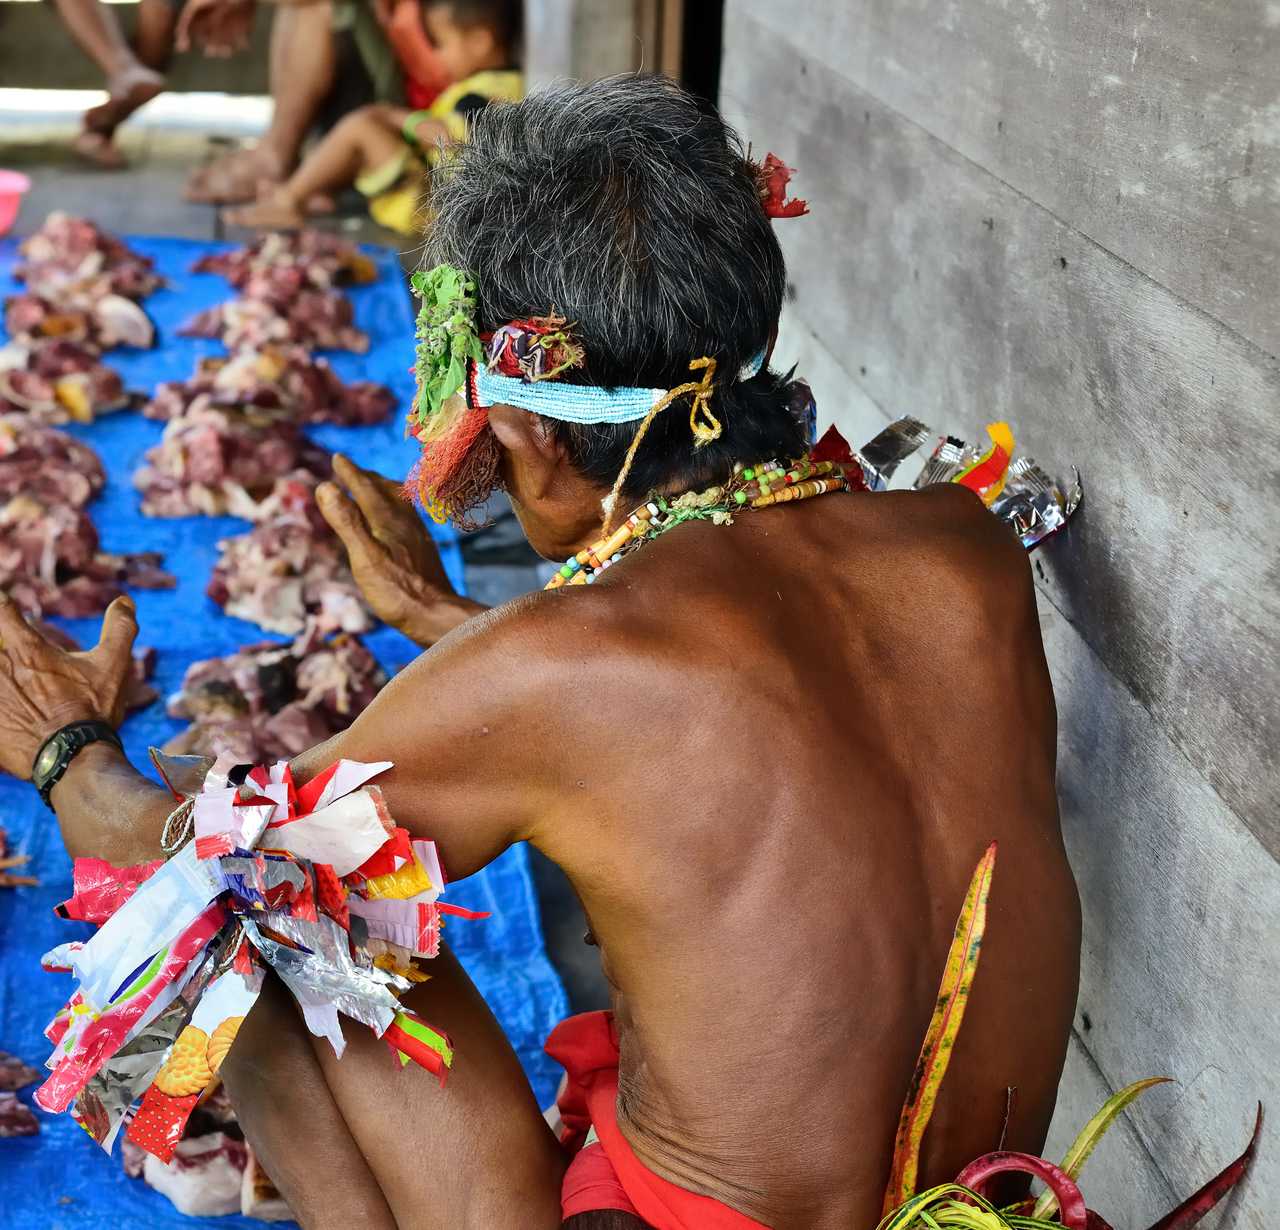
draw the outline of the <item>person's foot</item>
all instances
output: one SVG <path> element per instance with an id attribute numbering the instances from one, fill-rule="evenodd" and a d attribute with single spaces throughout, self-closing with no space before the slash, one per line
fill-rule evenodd
<path id="1" fill-rule="evenodd" d="M 88 110 L 83 117 L 83 126 L 85 133 L 100 135 L 110 140 L 116 128 L 138 109 L 165 89 L 165 79 L 161 74 L 138 63 L 110 77 L 107 82 L 108 97 L 106 101 Z"/>
<path id="2" fill-rule="evenodd" d="M 102 170 L 112 171 L 124 169 L 127 165 L 127 160 L 111 136 L 94 131 L 84 130 L 72 140 L 72 150 L 82 160 Z"/>
<path id="3" fill-rule="evenodd" d="M 198 203 L 221 204 L 237 204 L 253 202 L 261 197 L 264 185 L 278 185 L 283 179 L 287 169 L 269 148 L 259 145 L 249 149 L 232 151 L 193 172 L 188 181 L 184 194 L 187 200 Z"/>
<path id="4" fill-rule="evenodd" d="M 222 214 L 223 221 L 229 225 L 258 229 L 276 230 L 295 229 L 305 225 L 305 214 L 283 184 L 255 202 L 237 208 L 223 209 Z"/>

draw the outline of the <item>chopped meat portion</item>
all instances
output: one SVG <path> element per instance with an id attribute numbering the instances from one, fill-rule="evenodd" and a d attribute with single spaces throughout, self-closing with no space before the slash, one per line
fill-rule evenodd
<path id="1" fill-rule="evenodd" d="M 347 240 L 328 232 L 313 230 L 269 233 L 240 248 L 203 257 L 193 265 L 193 272 L 214 273 L 225 277 L 238 289 L 244 289 L 253 276 L 267 270 L 298 269 L 313 286 L 321 288 L 354 283 L 367 283 L 376 280 L 377 270 L 372 260 Z"/>
<path id="2" fill-rule="evenodd" d="M 310 289 L 294 290 L 292 277 L 288 289 L 273 285 L 263 288 L 270 293 L 264 297 L 248 296 L 231 300 L 198 313 L 179 329 L 181 335 L 220 339 L 230 350 L 286 343 L 321 349 L 338 349 L 364 353 L 369 347 L 369 336 L 354 326 L 352 304 L 340 291 Z"/>
<path id="3" fill-rule="evenodd" d="M 0 511 L 0 585 L 27 615 L 38 617 L 49 614 L 74 618 L 100 614 L 126 585 L 141 588 L 171 588 L 176 580 L 160 568 L 161 557 L 153 553 L 119 555 L 102 552 L 94 525 L 84 511 L 66 506 L 46 505 L 25 492 L 9 500 Z"/>
<path id="4" fill-rule="evenodd" d="M 230 656 L 198 661 L 187 670 L 180 692 L 168 701 L 171 716 L 189 719 L 193 724 L 165 748 L 173 754 L 233 755 L 238 762 L 253 763 L 294 756 L 348 727 L 386 682 L 386 675 L 360 640 L 344 632 L 325 639 L 314 624 L 291 644 L 266 643 L 248 646 Z"/>
<path id="5" fill-rule="evenodd" d="M 12 1055 L 0 1050 L 0 1091 L 12 1092 L 43 1079 L 42 1072 Z"/>
<path id="6" fill-rule="evenodd" d="M 294 636 L 302 632 L 309 618 L 314 618 L 322 631 L 363 632 L 374 624 L 350 570 L 342 545 L 323 517 L 314 500 L 315 484 L 300 477 L 281 480 L 270 498 L 260 506 L 260 521 L 250 532 L 224 540 L 206 593 L 229 614 L 252 622 L 270 631 Z"/>
<path id="7" fill-rule="evenodd" d="M 5 301 L 5 327 L 11 338 L 22 342 L 49 338 L 66 339 L 102 351 L 121 346 L 143 349 L 151 348 L 155 340 L 155 325 L 137 303 L 120 295 L 106 294 L 82 304 L 46 298 L 31 292 L 7 297 Z"/>
<path id="8" fill-rule="evenodd" d="M 147 452 L 145 465 L 136 472 L 133 483 L 143 493 L 142 512 L 157 517 L 234 514 L 257 520 L 257 503 L 270 494 L 277 479 L 299 470 L 324 479 L 330 472 L 330 458 L 292 423 L 281 421 L 269 411 L 258 411 L 251 407 L 195 407 L 167 424 L 160 443 Z"/>
<path id="9" fill-rule="evenodd" d="M 45 339 L 25 344 L 14 342 L 0 348 L 0 413 L 24 413 L 44 423 L 89 422 L 96 416 L 124 408 L 132 402 L 118 373 L 104 365 L 94 351 L 68 339 Z"/>
<path id="10" fill-rule="evenodd" d="M 14 1092 L 0 1092 L 0 1138 L 35 1135 L 39 1132 L 39 1124 L 30 1107 L 20 1101 Z"/>
<path id="11" fill-rule="evenodd" d="M 0 415 L 0 500 L 6 501 L 25 491 L 43 503 L 83 507 L 103 488 L 106 478 L 101 460 L 92 448 L 61 431 L 16 414 Z"/>
<path id="12" fill-rule="evenodd" d="M 363 425 L 383 421 L 394 405 L 394 395 L 384 386 L 364 381 L 346 384 L 323 358 L 314 357 L 298 346 L 267 346 L 260 349 L 243 349 L 229 357 L 203 357 L 192 379 L 161 384 L 143 411 L 148 418 L 172 419 L 196 406 L 246 406 L 276 410 L 296 422 L 331 422 L 346 425 Z"/>
<path id="13" fill-rule="evenodd" d="M 155 271 L 152 259 L 134 252 L 121 239 L 104 231 L 91 221 L 56 210 L 48 216 L 42 226 L 20 245 L 19 252 L 23 259 L 14 270 L 15 277 L 24 282 L 31 293 L 66 303 L 82 299 L 95 300 L 106 294 L 114 294 L 137 300 L 147 296 L 165 283 Z"/>

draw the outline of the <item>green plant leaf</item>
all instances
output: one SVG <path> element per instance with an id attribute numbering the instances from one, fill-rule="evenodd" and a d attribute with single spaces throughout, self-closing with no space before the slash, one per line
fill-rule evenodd
<path id="1" fill-rule="evenodd" d="M 1167 1077 L 1153 1077 L 1135 1082 L 1111 1096 L 1082 1129 L 1066 1153 L 1060 1167 L 1073 1180 L 1078 1177 L 1085 1163 L 1101 1139 L 1124 1109 L 1148 1089 L 1171 1080 Z M 1046 1190 L 1040 1197 L 1033 1210 L 1032 1216 L 1043 1219 L 1050 1218 L 1058 1207 L 1058 1201 L 1051 1190 Z"/>

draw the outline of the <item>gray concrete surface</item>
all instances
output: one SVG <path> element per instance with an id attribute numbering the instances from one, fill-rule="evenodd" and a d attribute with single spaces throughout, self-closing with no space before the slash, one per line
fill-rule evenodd
<path id="1" fill-rule="evenodd" d="M 1280 972 L 1280 795 L 1276 522 L 1280 509 L 1280 363 L 1276 362 L 1277 238 L 1280 234 L 1280 84 L 1276 6 L 1233 0 L 1209 7 L 1116 0 L 1093 4 L 857 0 L 785 7 L 770 0 L 728 0 L 722 103 L 747 140 L 799 167 L 797 193 L 811 200 L 813 218 L 779 224 L 793 286 L 777 356 L 811 375 L 821 409 L 857 441 L 904 412 L 973 437 L 987 420 L 1009 418 L 1026 449 L 1056 469 L 1080 465 L 1088 496 L 1076 523 L 1036 561 L 1042 617 L 1060 708 L 1060 789 L 1064 826 L 1085 909 L 1082 990 L 1050 1151 L 1052 1157 L 1108 1091 L 1152 1073 L 1179 1080 L 1143 1097 L 1085 1170 L 1085 1195 L 1117 1227 L 1148 1225 L 1244 1147 L 1257 1098 L 1274 1105 L 1280 1092 L 1280 1027 L 1271 1006 Z M 1280 1177 L 1277 1135 L 1267 1129 L 1255 1171 L 1241 1195 L 1203 1224 L 1262 1230 Z"/>

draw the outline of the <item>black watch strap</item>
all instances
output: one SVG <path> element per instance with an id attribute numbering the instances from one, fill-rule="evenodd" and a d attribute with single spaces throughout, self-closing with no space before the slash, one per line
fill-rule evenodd
<path id="1" fill-rule="evenodd" d="M 104 741 L 123 751 L 122 744 L 115 730 L 106 722 L 94 719 L 75 722 L 63 727 L 47 739 L 38 751 L 33 764 L 32 780 L 46 805 L 52 809 L 50 795 L 53 788 L 65 774 L 71 762 L 79 752 L 92 743 Z"/>

